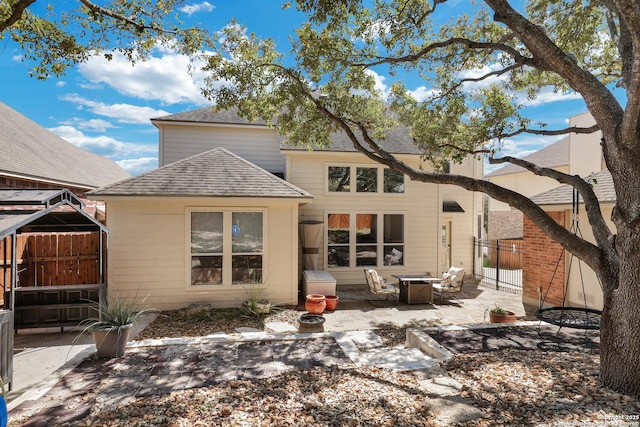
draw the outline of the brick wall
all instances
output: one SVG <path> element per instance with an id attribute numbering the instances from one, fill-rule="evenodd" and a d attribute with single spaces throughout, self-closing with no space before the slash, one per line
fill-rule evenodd
<path id="1" fill-rule="evenodd" d="M 562 247 L 541 231 L 528 217 L 524 215 L 523 222 L 524 256 L 523 263 L 523 304 L 539 306 L 539 299 L 544 299 L 544 306 L 563 306 L 564 292 L 565 264 L 565 255 L 562 251 Z M 565 225 L 565 211 L 547 212 L 558 224 Z M 562 256 L 560 262 L 558 262 L 560 256 Z"/>
<path id="2" fill-rule="evenodd" d="M 28 189 L 59 189 L 66 188 L 79 197 L 84 197 L 87 189 L 83 189 L 69 186 L 56 185 L 51 183 L 47 183 L 35 180 L 31 180 L 23 178 L 0 176 L 0 188 L 7 189 L 7 188 Z"/>

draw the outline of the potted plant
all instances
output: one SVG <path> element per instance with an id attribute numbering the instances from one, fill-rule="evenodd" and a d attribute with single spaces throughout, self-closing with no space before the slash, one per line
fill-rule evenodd
<path id="1" fill-rule="evenodd" d="M 268 299 L 264 298 L 264 288 L 261 286 L 256 284 L 252 284 L 249 288 L 247 292 L 247 298 L 242 303 L 242 308 L 245 313 L 251 315 L 258 316 L 264 314 L 269 314 L 271 310 L 271 305 Z"/>
<path id="2" fill-rule="evenodd" d="M 100 302 L 98 309 L 99 318 L 86 319 L 79 324 L 82 328 L 80 335 L 91 333 L 97 350 L 97 356 L 100 358 L 109 358 L 122 357 L 125 352 L 126 345 L 128 341 L 133 324 L 141 315 L 151 311 L 151 309 L 141 308 L 137 296 L 127 301 L 116 295 L 115 297 L 106 299 Z"/>
<path id="3" fill-rule="evenodd" d="M 517 320 L 514 312 L 505 309 L 501 307 L 496 304 L 493 308 L 489 309 L 489 308 L 485 309 L 485 320 L 487 312 L 489 313 L 489 318 L 491 323 L 507 323 L 514 322 Z"/>
<path id="4" fill-rule="evenodd" d="M 325 319 L 322 315 L 318 314 L 313 314 L 307 313 L 302 315 L 298 319 L 299 325 L 298 329 L 300 333 L 304 333 L 323 332 Z"/>

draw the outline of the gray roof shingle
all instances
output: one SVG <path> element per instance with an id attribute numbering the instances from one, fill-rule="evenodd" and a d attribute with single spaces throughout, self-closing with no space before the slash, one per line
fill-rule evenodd
<path id="1" fill-rule="evenodd" d="M 216 148 L 175 162 L 135 177 L 89 192 L 92 195 L 156 196 L 248 197 L 287 198 L 312 198 L 312 195 L 301 189 L 223 148 Z"/>
<path id="2" fill-rule="evenodd" d="M 237 109 L 233 109 L 216 112 L 212 107 L 206 107 L 200 109 L 188 111 L 167 116 L 152 119 L 152 123 L 172 122 L 193 123 L 228 124 L 267 127 L 267 124 L 261 120 L 251 122 L 237 115 Z M 406 126 L 400 126 L 391 130 L 383 143 L 383 147 L 388 151 L 395 154 L 421 154 L 421 150 L 415 145 L 409 130 Z M 356 151 L 346 134 L 342 132 L 338 132 L 331 135 L 331 148 L 322 148 L 314 147 L 314 150 L 321 151 L 354 152 Z M 281 144 L 281 149 L 294 150 L 308 150 L 308 147 L 298 147 L 284 143 Z"/>
<path id="3" fill-rule="evenodd" d="M 568 165 L 569 161 L 569 137 L 565 137 L 557 142 L 539 150 L 522 159 L 543 167 L 553 168 L 559 166 Z M 526 171 L 525 169 L 519 166 L 513 164 L 509 164 L 484 176 L 488 177 L 498 176 Z"/>
<path id="4" fill-rule="evenodd" d="M 89 188 L 99 188 L 131 176 L 113 161 L 107 158 L 79 148 L 59 137 L 0 101 L 0 173 L 9 173 L 22 177 L 38 180 L 52 181 L 68 185 Z"/>
<path id="5" fill-rule="evenodd" d="M 611 175 L 608 170 L 604 170 L 592 174 L 584 179 L 594 181 L 593 186 L 594 191 L 599 202 L 616 202 L 616 195 Z M 573 187 L 568 185 L 562 185 L 537 195 L 531 198 L 536 204 L 541 205 L 572 204 L 573 199 Z"/>
<path id="6" fill-rule="evenodd" d="M 153 122 L 186 122 L 201 123 L 224 124 L 237 124 L 258 126 L 262 126 L 266 127 L 268 125 L 262 120 L 258 120 L 254 122 L 251 122 L 239 116 L 236 108 L 228 110 L 215 111 L 213 107 L 206 107 L 198 109 L 150 119 Z"/>

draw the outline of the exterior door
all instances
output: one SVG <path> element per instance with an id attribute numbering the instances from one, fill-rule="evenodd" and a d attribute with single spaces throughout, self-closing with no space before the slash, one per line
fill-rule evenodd
<path id="1" fill-rule="evenodd" d="M 440 272 L 447 272 L 451 266 L 451 221 L 445 221 L 442 226 L 441 231 L 441 249 L 440 251 L 441 255 Z"/>

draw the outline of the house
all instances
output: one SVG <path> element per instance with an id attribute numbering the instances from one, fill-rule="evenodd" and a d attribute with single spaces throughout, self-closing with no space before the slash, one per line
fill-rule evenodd
<path id="1" fill-rule="evenodd" d="M 544 305 L 588 307 L 594 309 L 603 309 L 603 294 L 595 272 L 570 254 L 563 251 L 561 246 L 547 236 L 525 216 L 523 220 L 523 231 L 525 247 L 523 273 L 523 303 L 535 307 Z M 602 150 L 600 146 L 601 132 L 591 134 L 569 134 L 567 173 L 584 177 L 591 181 L 605 219 L 610 229 L 615 230 L 615 226 L 610 219 L 616 201 L 616 197 L 611 176 L 605 168 Z M 550 189 L 541 188 L 540 192 L 531 196 L 532 201 L 541 206 L 556 221 L 590 241 L 595 242 L 592 234 L 583 204 L 579 201 L 575 212 L 573 206 L 573 188 L 567 185 L 555 186 Z M 595 123 L 588 112 L 570 118 L 570 126 L 590 126 Z"/>
<path id="2" fill-rule="evenodd" d="M 549 178 L 536 176 L 520 166 L 512 164 L 507 165 L 485 175 L 486 180 L 529 197 L 555 187 L 558 182 Z M 492 241 L 497 240 L 505 240 L 522 239 L 523 233 L 522 225 L 523 217 L 520 211 L 513 209 L 506 203 L 490 198 L 489 197 L 488 219 L 488 239 Z M 569 164 L 569 138 L 566 137 L 523 158 L 525 160 L 533 163 L 542 167 L 552 168 L 562 172 L 568 172 Z"/>
<path id="3" fill-rule="evenodd" d="M 195 302 L 206 302 L 216 306 L 237 306 L 253 283 L 260 284 L 270 300 L 277 303 L 296 303 L 304 265 L 298 224 L 312 222 L 322 224 L 321 241 L 316 249 L 320 269 L 330 273 L 339 287 L 365 284 L 363 268 L 375 268 L 384 276 L 405 273 L 440 274 L 454 264 L 471 270 L 474 262 L 473 240 L 482 225 L 482 196 L 453 186 L 414 182 L 357 152 L 344 135 L 334 135 L 329 148 L 311 149 L 287 145 L 275 129 L 261 122 L 250 123 L 231 111 L 214 112 L 210 107 L 152 119 L 159 132 L 159 169 L 91 192 L 90 197 L 106 200 L 109 211 L 110 244 L 109 259 L 110 288 L 116 292 L 149 294 L 149 304 L 162 309 L 180 308 Z M 407 129 L 399 128 L 392 131 L 385 142 L 385 148 L 410 165 L 425 167 Z M 451 165 L 451 172 L 482 178 L 482 162 L 470 157 L 461 164 Z"/>

